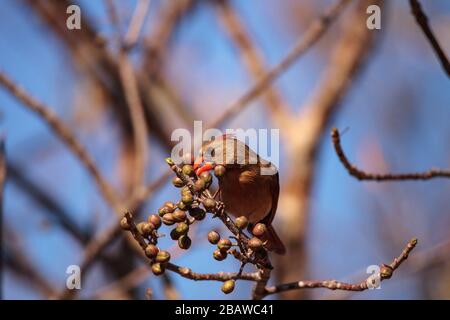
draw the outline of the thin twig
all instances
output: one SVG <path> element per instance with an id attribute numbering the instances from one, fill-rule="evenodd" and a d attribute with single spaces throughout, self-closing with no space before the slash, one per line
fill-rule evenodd
<path id="1" fill-rule="evenodd" d="M 446 239 L 448 240 L 440 242 L 439 243 L 430 247 L 414 253 L 409 260 L 406 266 L 404 272 L 396 279 L 403 279 L 412 276 L 429 268 L 434 268 L 438 265 L 448 261 L 450 258 L 450 240 Z M 353 292 L 346 291 L 348 292 L 343 292 L 339 295 L 338 299 L 348 299 Z M 355 279 L 365 271 L 361 270 L 350 275 L 345 277 L 347 279 Z M 335 295 L 328 294 L 320 297 L 319 300 L 336 299 Z"/>
<path id="2" fill-rule="evenodd" d="M 124 46 L 128 49 L 134 47 L 138 40 L 140 33 L 142 29 L 149 10 L 151 1 L 149 0 L 139 0 L 136 6 L 126 35 L 124 39 Z"/>
<path id="3" fill-rule="evenodd" d="M 339 132 L 335 127 L 331 132 L 332 137 L 332 141 L 337 155 L 349 174 L 360 180 L 387 181 L 419 180 L 427 180 L 435 178 L 450 178 L 450 170 L 435 169 L 431 169 L 425 172 L 417 173 L 386 173 L 382 174 L 376 173 L 368 173 L 359 169 L 355 166 L 350 163 L 343 150 L 341 144 Z"/>
<path id="4" fill-rule="evenodd" d="M 300 281 L 278 285 L 266 288 L 266 296 L 272 294 L 292 290 L 318 288 L 324 288 L 332 290 L 357 291 L 363 291 L 373 287 L 374 276 L 373 275 L 359 283 L 355 284 L 341 282 L 336 280 L 314 281 Z M 376 277 L 381 281 L 391 278 L 395 270 L 407 259 L 410 252 L 414 249 L 417 244 L 417 239 L 410 240 L 399 256 L 392 261 L 389 265 L 383 264 L 380 267 L 380 273 Z"/>
<path id="5" fill-rule="evenodd" d="M 421 5 L 418 0 L 409 0 L 410 6 L 413 14 L 418 24 L 422 30 L 431 45 L 443 68 L 449 78 L 450 76 L 450 61 L 441 47 L 430 26 L 428 22 L 428 18 L 423 10 Z"/>
<path id="6" fill-rule="evenodd" d="M 229 280 L 234 280 L 238 279 L 240 280 L 257 281 L 259 278 L 259 273 L 257 272 L 250 273 L 242 272 L 240 275 L 239 272 L 227 272 L 207 273 L 209 274 L 193 272 L 191 269 L 185 267 L 181 267 L 177 265 L 172 263 L 168 263 L 166 267 L 167 269 L 172 271 L 188 279 L 196 281 L 219 281 L 223 282 Z"/>

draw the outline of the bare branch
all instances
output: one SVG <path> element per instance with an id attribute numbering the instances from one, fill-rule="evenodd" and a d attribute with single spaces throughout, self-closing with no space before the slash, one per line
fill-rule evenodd
<path id="1" fill-rule="evenodd" d="M 304 280 L 296 282 L 288 283 L 266 288 L 266 295 L 292 290 L 318 288 L 324 288 L 332 290 L 357 291 L 363 291 L 372 287 L 373 283 L 373 279 L 372 276 L 359 283 L 353 284 L 340 282 L 336 280 L 314 281 L 304 281 Z M 389 265 L 383 264 L 380 267 L 380 272 L 377 276 L 380 281 L 386 280 L 391 278 L 395 270 L 407 259 L 410 252 L 414 249 L 417 244 L 417 239 L 410 240 L 399 256 L 392 261 Z"/>
<path id="2" fill-rule="evenodd" d="M 450 178 L 450 170 L 435 169 L 431 169 L 427 172 L 415 173 L 386 173 L 382 174 L 376 173 L 368 173 L 359 169 L 355 166 L 350 163 L 343 150 L 341 144 L 339 132 L 335 127 L 331 132 L 332 137 L 332 141 L 337 155 L 349 174 L 360 180 L 387 181 L 417 180 L 429 180 L 435 178 Z"/>
<path id="3" fill-rule="evenodd" d="M 149 10 L 151 1 L 149 0 L 139 0 L 137 4 L 126 35 L 125 34 L 124 43 L 125 47 L 128 49 L 132 48 L 137 42 L 141 31 L 143 27 L 145 20 Z"/>
<path id="4" fill-rule="evenodd" d="M 257 281 L 259 278 L 259 272 L 247 273 L 241 273 L 241 274 L 233 272 L 222 272 L 205 274 L 201 273 L 194 272 L 190 269 L 185 267 L 181 267 L 176 265 L 172 263 L 168 263 L 166 267 L 170 270 L 186 278 L 197 281 L 220 281 L 222 282 L 230 280 L 234 280 L 238 279 L 240 280 Z"/>
<path id="5" fill-rule="evenodd" d="M 413 14 L 418 24 L 422 30 L 431 45 L 443 68 L 449 78 L 450 76 L 450 61 L 441 47 L 430 26 L 429 27 L 428 18 L 422 9 L 421 3 L 417 0 L 409 0 L 410 6 Z"/>

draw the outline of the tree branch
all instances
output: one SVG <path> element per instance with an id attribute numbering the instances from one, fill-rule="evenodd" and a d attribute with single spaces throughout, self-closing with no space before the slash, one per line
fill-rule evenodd
<path id="1" fill-rule="evenodd" d="M 429 180 L 435 178 L 450 178 L 450 170 L 434 169 L 430 169 L 429 171 L 418 173 L 401 173 L 397 174 L 393 173 L 387 173 L 383 174 L 375 173 L 368 173 L 359 169 L 355 166 L 350 163 L 343 150 L 341 144 L 339 132 L 335 127 L 331 132 L 332 140 L 333 144 L 337 155 L 349 174 L 360 180 L 387 181 L 419 180 Z"/>
<path id="2" fill-rule="evenodd" d="M 140 0 L 137 4 L 127 32 L 122 43 L 119 43 L 118 70 L 124 94 L 128 105 L 132 125 L 135 154 L 135 167 L 133 171 L 133 178 L 134 192 L 139 189 L 143 182 L 145 177 L 145 169 L 148 155 L 147 126 L 145 118 L 145 110 L 139 92 L 139 88 L 136 75 L 131 61 L 128 56 L 129 50 L 135 45 L 148 12 L 150 4 L 150 0 Z"/>
<path id="3" fill-rule="evenodd" d="M 238 279 L 242 280 L 257 281 L 259 280 L 259 272 L 249 273 L 236 273 L 228 272 L 208 273 L 208 274 L 193 272 L 190 268 L 184 267 L 179 266 L 170 262 L 165 265 L 166 269 L 167 269 L 180 275 L 186 278 L 197 281 L 219 281 L 224 282 L 230 280 L 234 280 Z M 130 233 L 132 234 L 134 239 L 138 242 L 141 248 L 145 251 L 147 243 L 142 235 L 138 231 L 132 215 L 128 212 L 123 216 L 126 218 L 129 228 Z"/>
<path id="4" fill-rule="evenodd" d="M 373 287 L 374 283 L 373 275 L 359 283 L 355 284 L 346 283 L 335 280 L 315 281 L 301 281 L 283 284 L 278 285 L 266 288 L 265 296 L 286 291 L 303 289 L 322 288 L 333 290 L 356 291 L 363 291 Z M 392 261 L 389 265 L 383 264 L 380 267 L 380 273 L 374 276 L 381 281 L 391 278 L 395 270 L 407 259 L 410 252 L 414 249 L 417 244 L 417 239 L 410 240 L 399 256 Z"/>
<path id="5" fill-rule="evenodd" d="M 139 0 L 136 5 L 126 36 L 125 34 L 124 43 L 125 48 L 129 49 L 133 47 L 137 42 L 140 34 L 145 22 L 150 6 L 151 0 Z"/>
<path id="6" fill-rule="evenodd" d="M 268 295 L 287 291 L 300 289 L 323 288 L 334 290 L 357 291 L 363 291 L 374 287 L 379 282 L 376 280 L 382 281 L 391 278 L 394 272 L 408 257 L 417 244 L 417 239 L 413 238 L 408 243 L 399 256 L 393 259 L 390 264 L 381 264 L 379 273 L 371 276 L 359 283 L 355 284 L 346 283 L 335 280 L 323 280 L 317 281 L 305 280 L 268 287 L 265 285 L 270 277 L 270 269 L 266 268 L 261 268 L 256 272 L 249 273 L 239 272 L 227 272 L 209 273 L 207 274 L 194 272 L 189 268 L 179 266 L 170 262 L 165 263 L 165 269 L 169 270 L 176 273 L 185 278 L 196 281 L 216 281 L 225 282 L 231 280 L 246 280 L 256 282 L 253 299 L 262 299 Z M 148 245 L 147 241 L 139 231 L 130 213 L 126 213 L 124 217 L 126 220 L 127 228 L 144 252 Z"/>
<path id="7" fill-rule="evenodd" d="M 432 47 L 442 66 L 448 77 L 450 77 L 450 62 L 447 57 L 445 53 L 441 47 L 430 26 L 428 22 L 428 18 L 422 9 L 421 3 L 417 0 L 409 0 L 410 6 L 413 14 L 418 24 L 422 30 Z"/>

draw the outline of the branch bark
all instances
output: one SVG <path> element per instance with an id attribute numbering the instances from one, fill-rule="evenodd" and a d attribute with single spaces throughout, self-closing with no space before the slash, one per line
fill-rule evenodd
<path id="1" fill-rule="evenodd" d="M 410 5 L 412 13 L 423 32 L 433 49 L 444 70 L 448 77 L 450 77 L 450 62 L 447 56 L 443 50 L 432 30 L 428 22 L 428 18 L 423 10 L 421 5 L 418 0 L 409 0 Z"/>
<path id="2" fill-rule="evenodd" d="M 346 283 L 335 280 L 305 281 L 303 280 L 295 282 L 278 285 L 266 288 L 266 295 L 278 293 L 293 290 L 323 288 L 333 290 L 356 291 L 363 291 L 374 287 L 374 279 L 372 276 L 356 284 Z M 399 256 L 394 259 L 390 264 L 382 264 L 380 267 L 380 273 L 376 275 L 380 282 L 391 278 L 395 270 L 407 259 L 410 252 L 414 249 L 417 244 L 417 239 L 410 240 Z"/>
<path id="3" fill-rule="evenodd" d="M 417 180 L 429 180 L 435 178 L 450 178 L 450 170 L 435 169 L 431 169 L 425 172 L 417 173 L 386 173 L 382 174 L 378 173 L 369 173 L 362 170 L 351 164 L 344 152 L 342 148 L 341 143 L 339 132 L 336 128 L 333 128 L 331 135 L 333 144 L 337 155 L 339 159 L 343 165 L 350 175 L 360 180 L 379 181 L 394 181 Z"/>

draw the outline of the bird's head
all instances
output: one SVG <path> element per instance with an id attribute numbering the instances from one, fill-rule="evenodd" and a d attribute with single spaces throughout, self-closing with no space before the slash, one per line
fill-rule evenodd
<path id="1" fill-rule="evenodd" d="M 229 135 L 224 135 L 211 141 L 204 143 L 200 151 L 198 156 L 195 160 L 193 165 L 195 172 L 198 176 L 203 172 L 209 171 L 213 169 L 215 165 L 219 165 L 227 166 L 231 164 L 235 163 L 234 148 L 237 140 Z"/>
<path id="2" fill-rule="evenodd" d="M 224 135 L 204 144 L 201 149 L 199 154 L 194 163 L 194 169 L 197 175 L 199 175 L 203 172 L 208 171 L 213 169 L 215 165 L 222 165 L 228 169 L 244 166 L 250 164 L 259 164 L 259 156 L 243 142 L 232 135 Z"/>

